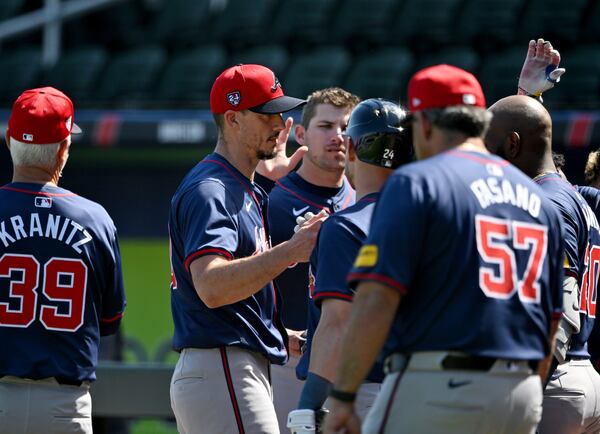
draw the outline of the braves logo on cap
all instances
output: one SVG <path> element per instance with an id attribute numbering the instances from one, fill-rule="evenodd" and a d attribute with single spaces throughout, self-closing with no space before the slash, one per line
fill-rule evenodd
<path id="1" fill-rule="evenodd" d="M 239 91 L 233 91 L 235 92 L 231 92 L 226 95 L 227 99 L 228 102 L 235 107 L 239 105 L 241 100 L 241 95 Z"/>
<path id="2" fill-rule="evenodd" d="M 270 90 L 271 90 L 272 93 L 274 93 L 277 91 L 278 87 L 282 87 L 281 86 L 280 82 L 277 77 L 273 74 L 274 83 Z"/>

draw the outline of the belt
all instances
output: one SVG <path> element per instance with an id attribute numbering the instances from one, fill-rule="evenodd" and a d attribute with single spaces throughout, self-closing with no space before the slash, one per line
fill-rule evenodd
<path id="1" fill-rule="evenodd" d="M 85 381 L 73 380 L 62 377 L 50 377 L 55 379 L 58 384 L 63 385 L 67 385 L 71 386 L 80 387 L 84 382 Z M 35 379 L 22 378 L 22 379 L 36 381 Z M 0 379 L 1 379 L 6 376 L 4 375 L 0 375 Z"/>
<path id="2" fill-rule="evenodd" d="M 489 357 L 474 356 L 463 354 L 453 354 L 449 353 L 443 357 L 439 363 L 439 368 L 443 370 L 489 371 L 498 360 L 502 360 L 510 364 L 511 360 L 500 359 Z M 412 356 L 409 354 L 396 353 L 389 356 L 386 360 L 384 366 L 385 373 L 404 372 L 408 366 Z M 532 371 L 537 372 L 539 362 L 537 360 L 533 361 L 527 361 L 528 366 Z M 516 360 L 512 362 L 517 363 L 524 362 Z"/>

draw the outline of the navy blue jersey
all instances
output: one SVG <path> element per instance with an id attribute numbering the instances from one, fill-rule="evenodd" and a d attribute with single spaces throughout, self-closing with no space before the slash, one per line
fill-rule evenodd
<path id="1" fill-rule="evenodd" d="M 359 281 L 377 281 L 400 291 L 403 296 L 384 348 L 384 353 L 451 350 L 479 356 L 522 360 L 539 360 L 549 353 L 548 336 L 551 318 L 562 313 L 563 254 L 562 225 L 558 213 L 539 187 L 517 169 L 500 158 L 483 153 L 454 149 L 425 160 L 400 167 L 387 182 L 374 212 L 368 239 L 360 251 L 348 280 L 355 286 Z"/>
<path id="2" fill-rule="evenodd" d="M 33 379 L 56 377 L 71 381 L 94 381 L 100 335 L 116 333 L 125 307 L 120 255 L 115 226 L 107 213 L 100 205 L 59 187 L 26 183 L 10 183 L 0 188 L 0 370 L 0 374 Z"/>
<path id="3" fill-rule="evenodd" d="M 280 303 L 271 282 L 250 297 L 232 304 L 212 309 L 207 307 L 198 296 L 194 287 L 189 266 L 194 259 L 207 255 L 220 255 L 229 260 L 247 257 L 265 251 L 270 247 L 264 220 L 269 199 L 262 189 L 245 177 L 221 155 L 214 153 L 209 155 L 187 174 L 172 199 L 169 221 L 172 273 L 171 291 L 172 313 L 175 325 L 173 344 L 177 352 L 186 347 L 201 348 L 217 348 L 223 346 L 237 346 L 263 354 L 274 363 L 285 363 L 287 356 L 283 336 L 287 337 L 279 319 L 278 309 Z"/>
<path id="4" fill-rule="evenodd" d="M 304 180 L 294 171 L 278 181 L 270 194 L 269 220 L 273 245 L 286 241 L 292 237 L 297 217 L 301 216 L 310 211 L 316 214 L 324 209 L 331 213 L 344 209 L 355 202 L 355 192 L 345 177 L 341 188 L 319 187 Z M 285 327 L 296 330 L 302 330 L 306 329 L 308 306 L 307 288 L 308 284 L 308 263 L 290 264 L 289 268 L 278 276 L 274 281 L 283 298 L 282 317 Z"/>
<path id="5" fill-rule="evenodd" d="M 600 262 L 600 234 L 596 217 L 586 201 L 569 182 L 565 180 L 557 173 L 551 172 L 534 179 L 558 209 L 563 220 L 565 248 L 565 274 L 576 278 L 580 289 L 580 332 L 572 337 L 567 355 L 581 357 L 590 357 L 587 348 L 587 341 L 593 329 L 596 307 L 596 287 Z"/>
<path id="6" fill-rule="evenodd" d="M 329 298 L 348 301 L 352 301 L 354 293 L 347 284 L 346 279 L 359 250 L 367 236 L 372 215 L 379 193 L 372 193 L 362 198 L 354 205 L 329 217 L 322 225 L 315 248 L 311 256 L 309 284 L 310 294 L 306 349 L 296 369 L 298 379 L 306 379 L 310 358 L 310 353 L 312 342 L 320 317 L 322 300 Z M 365 380 L 371 382 L 382 382 L 384 377 L 382 362 L 377 362 Z"/>

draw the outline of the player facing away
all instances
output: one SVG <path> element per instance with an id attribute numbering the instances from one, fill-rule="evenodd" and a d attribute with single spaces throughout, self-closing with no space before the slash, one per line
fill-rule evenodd
<path id="1" fill-rule="evenodd" d="M 73 104 L 65 94 L 51 87 L 26 90 L 14 103 L 10 117 L 6 137 L 14 169 L 12 182 L 0 188 L 0 383 L 0 434 L 76 433 L 92 433 L 90 383 L 94 380 L 100 336 L 116 333 L 125 307 L 120 255 L 115 226 L 107 213 L 100 205 L 59 187 L 58 182 L 69 155 L 72 133 L 82 132 L 74 122 Z"/>
<path id="2" fill-rule="evenodd" d="M 270 374 L 271 364 L 284 364 L 287 359 L 287 335 L 280 319 L 281 300 L 271 280 L 294 262 L 307 262 L 324 215 L 318 215 L 287 241 L 271 248 L 267 218 L 268 198 L 264 190 L 253 182 L 255 170 L 259 160 L 273 158 L 286 140 L 291 127 L 291 118 L 286 125 L 280 114 L 302 105 L 305 101 L 284 95 L 281 85 L 271 70 L 261 65 L 239 65 L 227 69 L 214 81 L 210 97 L 211 108 L 218 130 L 218 139 L 215 150 L 196 165 L 184 178 L 172 199 L 169 221 L 172 273 L 171 291 L 172 311 L 175 328 L 173 346 L 181 354 L 171 381 L 171 402 L 180 433 L 280 433 L 274 408 Z"/>
<path id="3" fill-rule="evenodd" d="M 553 371 L 544 392 L 544 412 L 539 428 L 539 434 L 592 433 L 600 432 L 600 411 L 596 404 L 600 396 L 600 377 L 593 367 L 586 343 L 592 334 L 596 312 L 596 294 L 600 257 L 600 233 L 596 216 L 586 201 L 569 182 L 557 172 L 552 155 L 552 122 L 549 113 L 539 102 L 526 96 L 511 96 L 500 100 L 489 108 L 494 115 L 485 143 L 491 151 L 503 156 L 529 176 L 539 185 L 561 214 L 565 230 L 564 237 L 566 258 L 564 262 L 564 313 L 558 330 Z"/>
<path id="4" fill-rule="evenodd" d="M 293 234 L 297 218 L 309 212 L 316 214 L 323 210 L 332 213 L 346 208 L 355 202 L 355 193 L 344 173 L 346 148 L 343 137 L 351 110 L 359 101 L 358 97 L 340 88 L 328 88 L 314 91 L 308 98 L 307 103 L 303 108 L 301 124 L 295 126 L 295 137 L 299 144 L 307 147 L 300 168 L 279 179 L 269 195 L 269 221 L 272 243 L 276 245 L 289 239 Z M 293 263 L 274 280 L 282 298 L 282 320 L 292 340 L 294 335 L 307 329 L 308 295 L 308 263 Z M 287 364 L 283 366 L 274 366 L 272 372 L 275 406 L 281 430 L 285 430 L 288 412 L 296 408 L 303 383 L 296 376 L 296 368 L 300 355 L 292 353 Z"/>
<path id="5" fill-rule="evenodd" d="M 387 181 L 373 215 L 369 235 L 347 279 L 356 290 L 350 320 L 344 336 L 325 432 L 360 432 L 360 426 L 352 404 L 359 387 L 383 347 L 387 373 L 380 392 L 361 430 L 365 433 L 504 433 L 509 434 L 534 433 L 541 416 L 542 390 L 539 372 L 545 375 L 558 318 L 562 309 L 563 250 L 561 217 L 539 187 L 512 165 L 488 153 L 482 140 L 489 122 L 482 89 L 474 76 L 464 70 L 447 65 L 438 65 L 418 71 L 409 82 L 408 99 L 412 114 L 413 142 L 418 162 L 402 166 Z"/>
<path id="6" fill-rule="evenodd" d="M 346 168 L 356 190 L 357 198 L 356 204 L 334 214 L 322 225 L 310 263 L 310 295 L 307 343 L 298 369 L 302 378 L 306 378 L 297 410 L 290 412 L 287 426 L 294 432 L 306 432 L 306 426 L 312 426 L 313 433 L 316 429 L 315 416 L 325 403 L 334 376 L 340 338 L 347 324 L 352 300 L 354 294 L 346 282 L 346 277 L 369 231 L 370 220 L 379 196 L 379 192 L 394 169 L 411 160 L 413 156 L 411 131 L 401 125 L 408 112 L 392 102 L 378 99 L 369 99 L 360 103 L 353 109 L 346 132 L 348 150 Z M 376 363 L 357 393 L 355 405 L 357 413 L 363 420 L 374 401 L 384 376 L 382 364 Z M 311 423 L 306 423 L 307 416 Z"/>

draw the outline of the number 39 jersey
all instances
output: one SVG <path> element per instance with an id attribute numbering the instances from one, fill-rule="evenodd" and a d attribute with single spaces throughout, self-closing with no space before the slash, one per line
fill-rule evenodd
<path id="1" fill-rule="evenodd" d="M 0 188 L 0 343 L 0 374 L 35 379 L 58 377 L 73 381 L 94 380 L 100 334 L 111 334 L 117 330 L 125 305 L 120 256 L 116 232 L 113 222 L 101 206 L 61 188 L 25 183 L 11 183 Z"/>
<path id="2" fill-rule="evenodd" d="M 549 353 L 548 338 L 551 318 L 562 313 L 562 266 L 564 252 L 560 216 L 540 188 L 521 172 L 500 158 L 483 153 L 454 149 L 428 159 L 399 168 L 387 182 L 375 210 L 368 238 L 356 259 L 348 280 L 354 286 L 360 281 L 377 281 L 401 292 L 403 296 L 384 348 L 384 353 L 450 350 L 478 356 L 523 360 L 539 360 Z"/>

